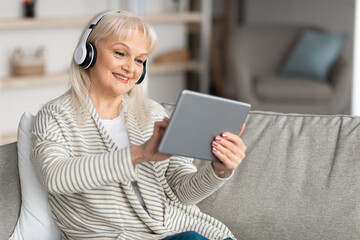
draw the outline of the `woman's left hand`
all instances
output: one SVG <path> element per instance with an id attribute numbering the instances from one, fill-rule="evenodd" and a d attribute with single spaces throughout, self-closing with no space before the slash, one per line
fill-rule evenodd
<path id="1" fill-rule="evenodd" d="M 237 168 L 245 157 L 246 147 L 244 143 L 240 137 L 245 129 L 245 123 L 244 123 L 240 132 L 239 135 L 234 134 L 229 132 L 225 132 L 220 135 L 222 136 L 216 136 L 212 144 L 212 151 L 216 157 L 221 161 L 219 162 L 212 162 L 212 164 L 215 174 L 220 177 L 223 178 L 230 176 L 233 170 Z"/>

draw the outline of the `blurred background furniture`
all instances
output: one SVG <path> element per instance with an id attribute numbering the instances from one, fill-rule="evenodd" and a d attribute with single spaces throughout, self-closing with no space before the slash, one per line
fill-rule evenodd
<path id="1" fill-rule="evenodd" d="M 326 34 L 326 30 L 315 26 L 301 25 L 252 24 L 239 27 L 233 31 L 230 40 L 228 68 L 228 82 L 234 89 L 234 98 L 241 101 L 252 103 L 252 110 L 261 110 L 281 112 L 311 113 L 314 114 L 330 114 L 347 113 L 349 107 L 351 92 L 351 65 L 349 61 L 343 58 L 341 54 L 339 56 L 331 67 L 327 79 L 318 79 L 305 76 L 285 75 L 281 75 L 280 71 L 295 46 L 298 42 L 300 34 L 305 30 L 309 30 Z"/>

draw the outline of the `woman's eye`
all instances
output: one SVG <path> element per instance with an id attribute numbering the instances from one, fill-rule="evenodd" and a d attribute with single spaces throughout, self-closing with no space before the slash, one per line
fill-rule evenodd
<path id="1" fill-rule="evenodd" d="M 142 64 L 143 64 L 143 60 L 139 59 L 136 59 L 136 62 Z"/>
<path id="2" fill-rule="evenodd" d="M 115 54 L 119 56 L 125 56 L 125 53 L 116 51 Z"/>

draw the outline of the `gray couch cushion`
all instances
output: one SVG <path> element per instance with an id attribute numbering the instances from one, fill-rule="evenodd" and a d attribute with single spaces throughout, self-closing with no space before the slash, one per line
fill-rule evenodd
<path id="1" fill-rule="evenodd" d="M 0 239 L 8 239 L 13 231 L 18 217 L 20 212 L 21 199 L 20 184 L 18 170 L 17 151 L 17 147 L 16 143 L 12 143 L 4 146 L 0 146 L 0 214 L 1 218 L 0 231 Z"/>
<path id="2" fill-rule="evenodd" d="M 292 77 L 284 77 L 271 75 L 258 78 L 255 82 L 255 87 L 256 93 L 259 97 L 263 99 L 277 101 L 275 100 L 289 101 L 291 102 L 298 101 L 302 102 L 307 101 L 311 103 L 315 101 L 327 101 L 333 94 L 333 90 L 330 84 L 325 83 L 320 81 L 312 80 L 308 78 Z"/>
<path id="3" fill-rule="evenodd" d="M 242 138 L 247 146 L 247 153 L 246 157 L 231 179 L 219 190 L 198 205 L 202 210 L 224 222 L 239 239 L 360 239 L 360 149 L 359 145 L 360 129 L 360 118 L 347 116 L 318 116 L 256 112 L 252 112 L 248 117 L 245 131 Z M 197 166 L 207 163 L 203 161 L 196 161 Z"/>

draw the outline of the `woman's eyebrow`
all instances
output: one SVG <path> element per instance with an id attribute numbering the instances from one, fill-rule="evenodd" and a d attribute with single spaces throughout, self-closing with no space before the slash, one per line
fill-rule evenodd
<path id="1" fill-rule="evenodd" d="M 129 46 L 123 43 L 117 43 L 113 44 L 113 46 L 120 45 L 121 45 L 129 49 Z"/>
<path id="2" fill-rule="evenodd" d="M 124 43 L 116 43 L 112 46 L 121 45 L 126 48 L 129 49 L 130 49 L 130 47 Z M 140 56 L 148 56 L 148 53 L 142 53 L 140 54 L 138 55 Z"/>

